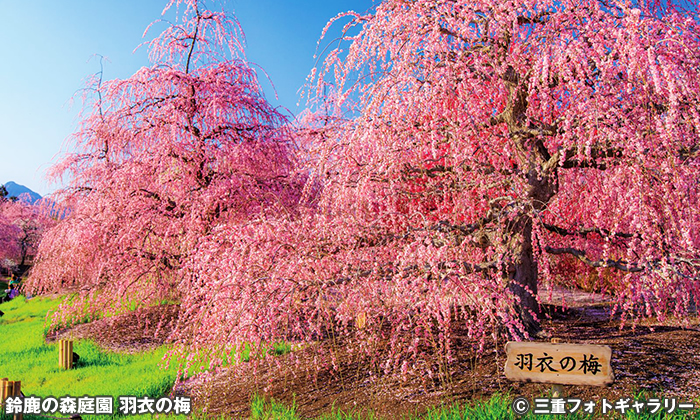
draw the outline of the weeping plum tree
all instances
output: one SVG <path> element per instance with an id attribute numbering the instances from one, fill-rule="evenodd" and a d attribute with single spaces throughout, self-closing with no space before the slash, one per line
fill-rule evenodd
<path id="1" fill-rule="evenodd" d="M 31 274 L 30 286 L 38 291 L 71 289 L 81 296 L 59 313 L 62 320 L 78 315 L 88 306 L 90 311 L 118 310 L 129 301 L 147 305 L 166 299 L 179 300 L 184 291 L 180 284 L 188 275 L 186 268 L 200 241 L 225 222 L 240 223 L 293 205 L 296 193 L 290 174 L 292 159 L 285 117 L 272 108 L 264 98 L 255 73 L 246 62 L 240 42 L 242 34 L 236 21 L 224 13 L 208 10 L 202 0 L 171 0 L 162 13 L 178 8 L 178 19 L 148 44 L 152 66 L 141 69 L 128 79 L 103 81 L 101 71 L 88 89 L 87 113 L 72 140 L 73 153 L 69 154 L 53 168 L 53 175 L 67 177 L 68 186 L 59 194 L 70 211 L 68 216 L 45 236 L 40 248 L 38 262 Z M 195 275 L 194 283 L 205 281 Z"/>
<path id="2" fill-rule="evenodd" d="M 7 213 L 11 212 L 10 208 L 15 206 L 16 203 L 11 201 L 7 197 L 7 192 L 4 186 L 0 185 L 0 267 L 4 267 L 6 265 L 5 261 L 11 261 L 16 259 L 19 250 L 18 247 L 17 238 L 19 234 L 19 229 L 13 222 L 11 217 L 8 217 Z"/>
<path id="3" fill-rule="evenodd" d="M 31 204 L 21 196 L 17 199 L 8 199 L 2 194 L 4 188 L 0 188 L 0 267 L 10 265 L 23 271 L 27 269 L 29 258 L 35 255 L 43 233 L 46 229 L 53 225 L 53 221 L 43 207 L 42 203 Z"/>
<path id="4" fill-rule="evenodd" d="M 412 302 L 421 302 L 437 290 L 433 303 L 414 304 L 413 313 L 424 310 L 439 321 L 438 307 L 468 307 L 510 329 L 512 336 L 527 336 L 539 331 L 538 283 L 562 277 L 571 284 L 573 274 L 556 270 L 565 256 L 595 270 L 606 269 L 609 285 L 627 315 L 685 315 L 700 298 L 698 185 L 700 118 L 700 47 L 697 7 L 686 10 L 672 4 L 622 1 L 534 1 L 387 0 L 370 15 L 347 14 L 352 20 L 345 27 L 345 44 L 329 53 L 318 73 L 319 95 L 329 74 L 342 92 L 339 101 L 360 100 L 338 141 L 323 143 L 328 202 L 348 202 L 353 217 L 347 226 L 362 246 L 391 250 L 362 268 L 402 289 Z"/>
<path id="5" fill-rule="evenodd" d="M 686 315 L 699 297 L 698 130 L 700 126 L 700 46 L 697 11 L 640 2 L 385 0 L 369 15 L 351 13 L 340 44 L 315 72 L 317 108 L 293 131 L 306 154 L 290 156 L 282 119 L 262 100 L 249 68 L 237 61 L 207 62 L 196 52 L 220 39 L 221 15 L 202 11 L 194 0 L 187 2 L 188 18 L 151 44 L 161 62 L 127 80 L 109 82 L 75 139 L 83 152 L 65 161 L 58 171 L 71 170 L 75 180 L 66 194 L 76 210 L 42 244 L 35 284 L 56 287 L 69 282 L 114 298 L 135 284 L 155 298 L 179 284 L 182 320 L 174 336 L 190 354 L 214 349 L 212 366 L 251 343 L 259 349 L 278 339 L 316 343 L 318 366 L 338 366 L 336 343 L 343 344 L 343 353 L 364 356 L 374 370 L 432 374 L 453 356 L 455 326 L 463 326 L 477 349 L 492 334 L 526 338 L 539 330 L 538 284 L 572 280 L 559 262 L 565 258 L 606 274 L 609 287 L 626 315 Z M 303 189 L 294 175 L 300 163 L 307 166 Z"/>
<path id="6" fill-rule="evenodd" d="M 294 213 L 278 213 L 249 224 L 229 224 L 204 239 L 191 268 L 211 282 L 205 288 L 194 285 L 185 300 L 189 330 L 179 336 L 192 352 L 221 345 L 228 351 L 252 342 L 259 345 L 280 339 L 316 343 L 318 366 L 338 366 L 337 343 L 344 353 L 363 356 L 376 371 L 432 374 L 453 357 L 455 327 L 464 328 L 477 350 L 489 336 L 530 337 L 540 331 L 539 284 L 558 282 L 571 285 L 582 266 L 599 273 L 626 316 L 678 315 L 683 319 L 700 297 L 698 248 L 700 244 L 698 201 L 700 102 L 700 45 L 697 10 L 637 2 L 385 0 L 369 15 L 350 13 L 341 42 L 314 72 L 316 112 L 306 116 L 296 133 L 309 169 L 304 198 Z"/>

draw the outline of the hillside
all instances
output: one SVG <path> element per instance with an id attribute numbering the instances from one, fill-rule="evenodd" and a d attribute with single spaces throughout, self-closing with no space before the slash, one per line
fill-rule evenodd
<path id="1" fill-rule="evenodd" d="M 18 197 L 23 194 L 28 194 L 29 200 L 32 204 L 41 199 L 42 196 L 27 187 L 23 185 L 18 184 L 12 181 L 9 181 L 4 185 L 10 197 Z"/>

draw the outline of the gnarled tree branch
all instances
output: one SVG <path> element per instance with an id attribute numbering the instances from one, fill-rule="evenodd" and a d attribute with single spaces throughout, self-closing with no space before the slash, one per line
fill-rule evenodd
<path id="1" fill-rule="evenodd" d="M 629 272 L 641 272 L 645 270 L 645 267 L 619 260 L 614 260 L 610 259 L 604 260 L 592 260 L 588 258 L 585 251 L 569 247 L 563 248 L 553 248 L 549 246 L 545 246 L 545 251 L 550 254 L 557 255 L 569 254 L 577 258 L 581 261 L 590 266 L 596 268 L 615 268 L 622 271 Z"/>

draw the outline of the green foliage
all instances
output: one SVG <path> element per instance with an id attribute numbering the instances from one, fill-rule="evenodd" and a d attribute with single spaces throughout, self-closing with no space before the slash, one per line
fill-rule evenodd
<path id="1" fill-rule="evenodd" d="M 271 419 L 280 420 L 296 420 L 300 418 L 296 414 L 296 406 L 294 402 L 291 407 L 287 407 L 284 405 L 273 400 L 269 400 L 257 395 L 252 398 L 251 405 L 251 413 L 250 420 L 267 420 Z"/>
<path id="2" fill-rule="evenodd" d="M 176 373 L 174 368 L 164 369 L 158 368 L 167 349 L 163 347 L 150 352 L 131 355 L 103 351 L 91 341 L 83 340 L 74 343 L 74 352 L 81 356 L 74 369 L 64 371 L 58 367 L 58 352 L 57 343 L 46 344 L 43 336 L 45 315 L 59 304 L 58 300 L 35 298 L 28 301 L 21 296 L 0 306 L 5 315 L 0 318 L 0 355 L 0 373 L 9 379 L 21 381 L 22 390 L 27 395 L 60 397 L 65 395 L 78 396 L 88 395 L 137 396 L 147 396 L 157 398 L 168 394 L 174 382 Z M 31 416 L 24 416 L 25 420 L 31 420 Z M 138 418 L 129 415 L 129 419 Z M 118 407 L 117 400 L 113 407 Z"/>
<path id="3" fill-rule="evenodd" d="M 257 358 L 265 358 L 269 356 L 277 356 L 286 354 L 292 351 L 291 344 L 283 342 L 275 342 L 275 343 L 264 345 L 260 348 L 253 348 L 250 343 L 245 343 L 240 350 L 220 348 L 208 349 L 203 349 L 198 352 L 191 353 L 187 356 L 179 354 L 173 358 L 174 364 L 179 365 L 188 366 L 187 370 L 190 375 L 212 369 L 211 360 L 222 360 L 221 367 L 226 367 L 237 364 L 239 360 L 238 351 L 240 351 L 240 360 L 243 362 L 248 362 L 252 359 Z"/>
<path id="4" fill-rule="evenodd" d="M 564 415 L 535 415 L 531 413 L 523 417 L 518 416 L 513 413 L 511 406 L 513 399 L 512 395 L 496 393 L 487 400 L 478 400 L 465 404 L 456 404 L 432 408 L 422 415 L 409 415 L 400 420 L 546 420 L 590 420 L 602 417 L 598 411 L 593 415 L 587 415 L 579 410 L 576 414 Z M 296 406 L 294 402 L 291 407 L 255 394 L 251 403 L 251 419 L 261 419 L 298 420 L 303 419 L 296 412 Z M 670 415 L 659 413 L 653 415 L 648 413 L 639 414 L 629 413 L 623 416 L 615 412 L 604 418 L 626 420 L 676 420 L 697 418 L 697 413 L 686 413 Z M 316 420 L 380 420 L 371 410 L 355 410 L 347 412 L 333 408 L 330 413 L 317 417 Z M 643 393 L 636 393 L 633 399 L 663 398 L 662 396 Z"/>
<path id="5" fill-rule="evenodd" d="M 277 342 L 273 344 L 273 348 L 272 351 L 274 355 L 281 355 L 286 354 L 291 352 L 291 344 L 284 342 Z"/>

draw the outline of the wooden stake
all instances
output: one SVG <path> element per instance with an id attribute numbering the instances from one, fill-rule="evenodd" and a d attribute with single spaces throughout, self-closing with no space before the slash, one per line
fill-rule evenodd
<path id="1" fill-rule="evenodd" d="M 5 401 L 10 397 L 14 397 L 14 381 L 10 381 L 6 378 L 3 378 L 2 385 L 2 402 L 4 406 Z"/>
<path id="2" fill-rule="evenodd" d="M 0 408 L 4 408 L 4 404 L 7 397 L 6 390 L 8 379 L 9 378 L 2 378 L 0 381 Z"/>
<path id="3" fill-rule="evenodd" d="M 63 369 L 72 369 L 73 351 L 73 342 L 70 340 L 65 340 L 61 339 L 63 340 L 59 340 L 59 366 Z"/>
<path id="4" fill-rule="evenodd" d="M 563 398 L 563 386 L 560 384 L 553 384 L 551 388 L 551 397 L 554 398 Z M 553 338 L 555 337 L 551 338 L 551 343 L 555 344 L 560 343 L 561 343 L 561 339 L 559 338 Z"/>
<path id="5" fill-rule="evenodd" d="M 4 405 L 7 398 L 21 396 L 21 381 L 9 381 L 8 378 L 3 378 L 0 382 L 0 404 L 3 408 L 0 411 L 4 411 Z M 14 420 L 22 420 L 23 414 L 21 413 L 12 415 Z"/>

